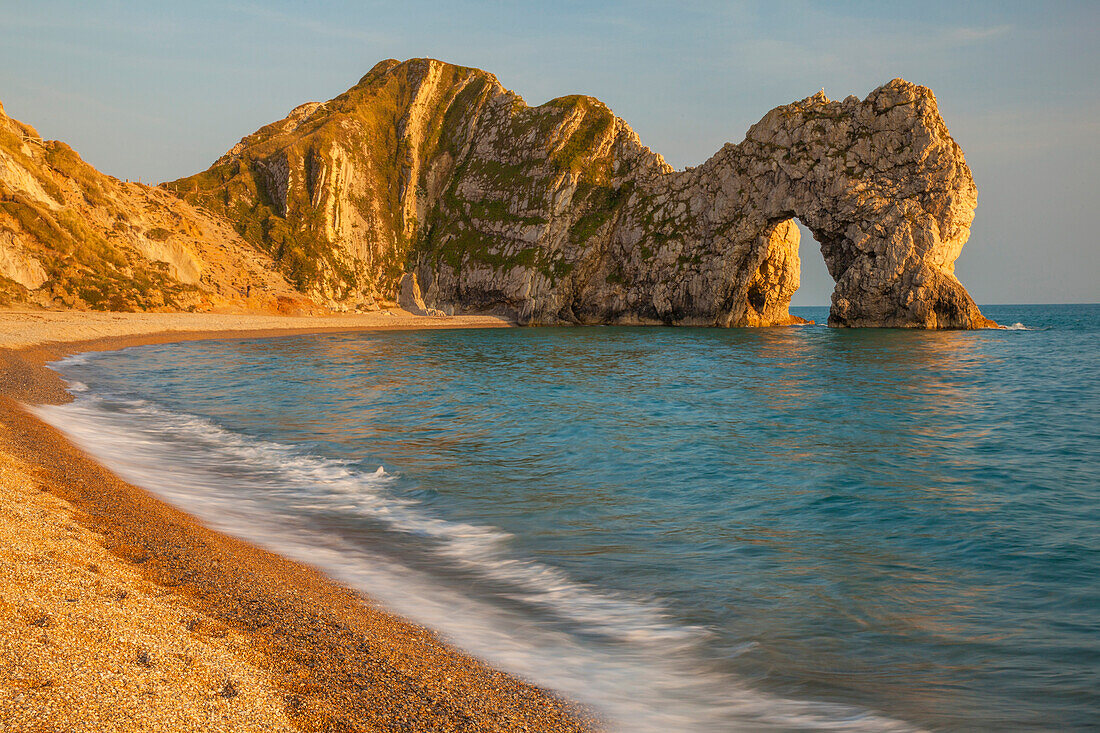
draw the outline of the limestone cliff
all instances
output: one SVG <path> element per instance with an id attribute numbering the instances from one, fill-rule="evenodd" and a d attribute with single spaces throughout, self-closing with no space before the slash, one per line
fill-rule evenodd
<path id="1" fill-rule="evenodd" d="M 206 215 L 164 190 L 122 181 L 96 171 L 63 142 L 43 140 L 33 128 L 6 116 L 0 105 L 0 304 L 26 303 L 47 307 L 118 310 L 204 310 L 226 308 L 296 311 L 310 310 L 312 305 L 276 272 L 271 258 L 244 242 L 225 220 Z"/>
<path id="2" fill-rule="evenodd" d="M 797 216 L 813 232 L 836 284 L 830 318 L 831 325 L 971 328 L 989 325 L 953 273 L 953 264 L 968 236 L 976 202 L 976 188 L 961 152 L 946 130 L 931 90 L 895 79 L 863 99 L 829 100 L 822 94 L 770 111 L 738 145 L 728 144 L 701 166 L 675 172 L 601 102 L 574 95 L 531 107 L 488 73 L 427 59 L 381 62 L 351 90 L 328 102 L 303 105 L 242 141 L 205 172 L 167 185 L 183 197 L 227 217 L 243 237 L 271 256 L 299 290 L 334 303 L 394 296 L 404 272 L 415 272 L 427 306 L 442 309 L 509 308 L 524 322 L 645 323 L 751 326 L 789 323 L 788 305 L 799 279 Z"/>
<path id="3" fill-rule="evenodd" d="M 347 92 L 325 103 L 308 103 L 244 139 L 205 172 L 156 188 L 118 181 L 91 168 L 63 143 L 42 140 L 33 129 L 0 113 L 0 301 L 117 309 L 309 308 L 311 302 L 341 310 L 396 298 L 402 281 L 406 300 L 427 313 L 504 308 L 526 323 L 649 323 L 756 326 L 790 323 L 789 301 L 799 282 L 798 217 L 813 233 L 836 284 L 830 316 L 831 325 L 971 328 L 989 325 L 953 274 L 953 264 L 968 236 L 977 198 L 969 168 L 941 118 L 930 90 L 895 79 L 861 100 L 829 101 L 823 93 L 770 111 L 738 145 L 728 144 L 701 166 L 675 172 L 599 100 L 571 95 L 532 108 L 488 73 L 428 59 L 381 62 Z"/>

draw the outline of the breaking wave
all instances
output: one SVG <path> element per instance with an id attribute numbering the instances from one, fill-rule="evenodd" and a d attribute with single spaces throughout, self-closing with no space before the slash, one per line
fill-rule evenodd
<path id="1" fill-rule="evenodd" d="M 394 491 L 401 474 L 396 469 L 310 455 L 307 450 L 239 434 L 202 417 L 169 411 L 149 401 L 96 393 L 81 383 L 71 382 L 72 404 L 32 406 L 32 411 L 125 479 L 152 492 L 217 529 L 314 566 L 380 600 L 397 613 L 433 627 L 461 647 L 503 669 L 596 707 L 618 729 L 634 731 L 720 731 L 743 728 L 890 731 L 913 730 L 909 725 L 852 706 L 786 698 L 755 690 L 742 680 L 703 661 L 701 652 L 712 636 L 706 628 L 678 623 L 655 600 L 614 593 L 577 581 L 558 568 L 522 557 L 512 549 L 512 536 L 499 528 L 439 518 L 422 502 Z"/>

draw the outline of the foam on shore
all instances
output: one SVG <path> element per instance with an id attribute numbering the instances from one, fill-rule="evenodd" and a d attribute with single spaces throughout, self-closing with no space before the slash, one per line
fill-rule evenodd
<path id="1" fill-rule="evenodd" d="M 676 624 L 653 600 L 615 594 L 574 581 L 562 571 L 511 553 L 508 533 L 496 528 L 438 518 L 416 500 L 391 492 L 395 471 L 313 456 L 294 447 L 254 439 L 195 416 L 169 412 L 150 402 L 84 391 L 69 405 L 41 405 L 33 411 L 128 481 L 149 490 L 219 530 L 319 568 L 338 580 L 370 593 L 398 613 L 441 631 L 453 642 L 503 669 L 597 707 L 624 731 L 726 730 L 732 725 L 825 730 L 912 730 L 909 725 L 849 706 L 785 698 L 757 691 L 726 672 L 704 668 L 694 650 L 709 642 L 706 629 Z M 350 515 L 360 518 L 366 539 L 337 520 Z"/>

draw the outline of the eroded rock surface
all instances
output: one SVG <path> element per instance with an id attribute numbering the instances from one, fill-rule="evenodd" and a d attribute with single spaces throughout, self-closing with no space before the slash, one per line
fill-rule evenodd
<path id="1" fill-rule="evenodd" d="M 506 131 L 515 124 L 512 110 L 488 109 L 481 115 L 486 131 L 472 146 L 451 197 L 438 205 L 429 240 L 419 254 L 419 270 L 430 300 L 486 305 L 502 301 L 514 304 L 523 320 L 752 326 L 790 323 L 788 305 L 799 283 L 798 231 L 791 219 L 798 216 L 814 234 L 836 286 L 830 317 L 830 325 L 971 328 L 988 324 L 953 274 L 953 264 L 968 236 L 976 202 L 976 190 L 961 152 L 944 127 L 930 90 L 895 79 L 863 100 L 828 101 L 823 94 L 771 111 L 739 145 L 728 145 L 698 168 L 673 173 L 640 143 L 626 125 L 595 107 L 572 113 L 580 120 L 552 133 L 545 158 L 516 152 Z M 578 169 L 555 170 L 555 157 L 579 134 L 591 134 L 594 156 Z M 541 183 L 532 193 L 513 193 L 510 166 Z"/>
<path id="2" fill-rule="evenodd" d="M 972 328 L 988 324 L 953 273 L 953 264 L 967 238 L 976 203 L 976 188 L 961 152 L 946 130 L 931 90 L 895 79 L 863 99 L 828 100 L 823 93 L 770 111 L 738 145 L 728 144 L 701 166 L 675 172 L 600 101 L 584 96 L 563 97 L 532 108 L 488 73 L 427 59 L 382 62 L 349 91 L 329 102 L 299 106 L 289 116 L 244 139 L 206 172 L 168 185 L 183 196 L 227 216 L 244 237 L 273 256 L 292 282 L 315 297 L 332 300 L 393 297 L 403 272 L 416 271 L 427 307 L 468 309 L 511 307 L 522 322 L 643 323 L 756 326 L 790 323 L 789 301 L 799 282 L 798 218 L 812 231 L 836 284 L 830 318 L 831 325 Z"/>
<path id="3" fill-rule="evenodd" d="M 414 315 L 440 317 L 448 315 L 439 309 L 429 308 L 425 305 L 416 273 L 405 273 L 400 280 L 398 291 L 398 306 Z"/>
<path id="4" fill-rule="evenodd" d="M 954 275 L 954 263 L 968 237 L 976 203 L 976 188 L 961 151 L 946 129 L 931 91 L 896 78 L 862 100 L 850 96 L 842 102 L 829 101 L 823 93 L 772 111 L 750 129 L 743 143 L 726 146 L 702 166 L 669 178 L 670 194 L 697 217 L 696 238 L 711 243 L 706 249 L 716 266 L 740 252 L 746 263 L 762 262 L 745 291 L 745 311 L 740 310 L 740 285 L 731 287 L 732 309 L 715 304 L 719 318 L 738 323 L 785 312 L 793 288 L 780 259 L 790 258 L 789 236 L 772 229 L 797 216 L 812 232 L 836 284 L 829 321 L 831 325 L 970 328 L 990 326 Z"/>
<path id="5" fill-rule="evenodd" d="M 206 171 L 156 189 L 119 181 L 94 170 L 62 143 L 42 140 L 32 128 L 0 114 L 0 300 L 115 309 L 259 307 L 310 300 L 333 309 L 354 309 L 399 298 L 421 313 L 509 309 L 524 323 L 654 323 L 756 327 L 794 322 L 787 309 L 799 281 L 798 217 L 813 233 L 836 284 L 829 321 L 831 325 L 969 328 L 989 325 L 952 272 L 974 214 L 977 193 L 965 160 L 940 117 L 931 90 L 895 79 L 861 100 L 829 101 L 823 93 L 770 111 L 739 144 L 728 144 L 700 166 L 675 172 L 602 103 L 589 97 L 569 95 L 532 108 L 486 72 L 426 59 L 381 62 L 346 93 L 324 103 L 308 103 L 244 139 Z"/>

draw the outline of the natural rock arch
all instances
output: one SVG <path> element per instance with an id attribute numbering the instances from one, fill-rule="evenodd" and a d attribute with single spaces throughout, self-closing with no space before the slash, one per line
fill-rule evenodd
<path id="1" fill-rule="evenodd" d="M 702 166 L 641 181 L 637 209 L 624 214 L 619 245 L 611 259 L 621 270 L 635 263 L 632 311 L 668 322 L 742 326 L 770 325 L 791 322 L 787 308 L 799 282 L 799 233 L 792 219 L 799 218 L 813 234 L 835 283 L 829 322 L 835 326 L 885 326 L 939 328 L 972 328 L 990 326 L 954 275 L 954 262 L 968 237 L 976 203 L 976 189 L 962 153 L 939 116 L 932 91 L 897 79 L 871 93 L 866 100 L 829 101 L 823 93 L 769 112 L 738 145 L 728 144 Z M 638 262 L 638 250 L 677 233 L 690 242 L 699 266 L 674 270 L 662 266 L 662 249 Z M 650 232 L 634 225 L 635 221 L 655 222 Z"/>
<path id="2" fill-rule="evenodd" d="M 762 266 L 747 292 L 749 311 L 786 308 L 797 281 L 782 264 L 797 266 L 798 232 L 789 220 L 797 216 L 813 234 L 835 283 L 829 324 L 840 326 L 912 326 L 934 328 L 971 328 L 989 325 L 954 274 L 954 263 L 968 237 L 976 203 L 976 188 L 961 151 L 946 129 L 931 91 L 896 78 L 861 101 L 854 97 L 831 103 L 822 92 L 801 102 L 775 109 L 750 129 L 741 145 L 728 145 L 698 171 L 698 176 L 721 179 L 726 192 L 736 185 L 742 194 L 724 204 L 732 217 L 761 220 Z"/>
<path id="3" fill-rule="evenodd" d="M 829 101 L 823 93 L 771 110 L 738 145 L 728 144 L 700 166 L 676 172 L 600 101 L 575 94 L 532 107 L 486 72 L 427 59 L 382 62 L 347 92 L 320 105 L 305 105 L 244 139 L 206 172 L 168 185 L 182 195 L 230 218 L 245 238 L 271 254 L 303 291 L 339 306 L 354 299 L 392 298 L 405 272 L 416 273 L 426 305 L 445 310 L 508 308 L 524 323 L 653 323 L 731 326 L 773 325 L 792 322 L 787 307 L 798 282 L 797 228 L 789 221 L 798 216 L 813 233 L 835 282 L 830 325 L 971 328 L 989 325 L 953 274 L 953 264 L 968 236 L 976 202 L 974 183 L 964 158 L 942 122 L 932 91 L 896 78 L 862 100 Z"/>
<path id="4" fill-rule="evenodd" d="M 686 325 L 761 326 L 793 323 L 787 307 L 799 283 L 799 233 L 792 219 L 799 218 L 813 234 L 835 283 L 829 325 L 851 327 L 979 328 L 990 325 L 954 275 L 954 262 L 968 237 L 976 203 L 976 191 L 969 168 L 941 118 L 932 91 L 896 78 L 861 100 L 829 101 L 823 93 L 773 110 L 749 130 L 742 144 L 728 144 L 701 166 L 676 172 L 641 144 L 626 125 L 608 135 L 605 156 L 614 161 L 630 161 L 612 181 L 610 197 L 619 201 L 602 226 L 583 242 L 571 242 L 548 228 L 534 241 L 554 263 L 568 265 L 569 275 L 559 279 L 520 265 L 453 272 L 421 266 L 432 303 L 511 302 L 524 322 L 663 323 Z M 550 210 L 569 211 L 562 203 L 577 181 L 564 176 L 547 195 Z M 590 216 L 582 207 L 574 222 Z"/>

